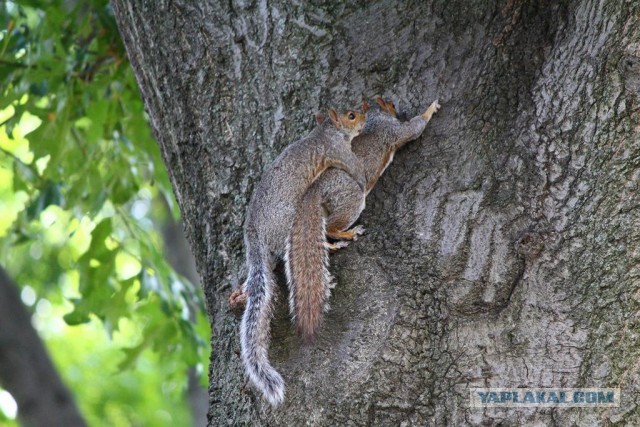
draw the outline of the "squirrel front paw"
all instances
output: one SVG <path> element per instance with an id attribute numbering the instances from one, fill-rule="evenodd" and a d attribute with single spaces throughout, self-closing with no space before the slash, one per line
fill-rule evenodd
<path id="1" fill-rule="evenodd" d="M 441 107 L 437 100 L 436 99 L 422 115 L 423 119 L 427 121 L 429 121 L 434 113 L 436 113 L 440 108 Z"/>

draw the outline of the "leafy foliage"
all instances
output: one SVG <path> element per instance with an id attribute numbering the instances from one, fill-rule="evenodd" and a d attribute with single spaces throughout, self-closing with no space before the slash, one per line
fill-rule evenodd
<path id="1" fill-rule="evenodd" d="M 134 366 L 145 350 L 150 348 L 162 353 L 162 362 L 175 368 L 172 375 L 184 375 L 187 366 L 206 363 L 208 330 L 199 289 L 171 269 L 166 262 L 157 225 L 178 215 L 167 174 L 146 120 L 142 102 L 125 54 L 108 1 L 30 0 L 0 3 L 0 258 L 17 282 L 34 290 L 38 297 L 58 306 L 73 303 L 73 308 L 63 316 L 68 325 L 78 325 L 99 319 L 111 336 L 120 329 L 123 321 L 136 325 L 139 330 L 135 342 L 128 342 L 119 368 L 124 369 Z"/>

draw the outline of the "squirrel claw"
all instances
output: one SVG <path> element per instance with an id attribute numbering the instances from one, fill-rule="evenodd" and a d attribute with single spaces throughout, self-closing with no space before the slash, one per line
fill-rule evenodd
<path id="1" fill-rule="evenodd" d="M 354 241 L 358 239 L 358 237 L 364 234 L 365 232 L 365 228 L 361 225 L 357 225 L 359 226 L 353 227 L 352 229 L 348 230 L 353 233 L 353 238 L 352 238 Z"/>
<path id="2" fill-rule="evenodd" d="M 441 106 L 438 102 L 438 100 L 435 100 L 430 106 L 422 115 L 423 119 L 427 121 L 429 121 L 434 113 L 435 113 L 439 110 Z"/>
<path id="3" fill-rule="evenodd" d="M 349 242 L 345 241 L 337 241 L 339 242 L 332 243 L 326 242 L 324 243 L 325 249 L 329 250 L 330 253 L 334 253 L 338 251 L 339 249 L 346 248 L 349 244 Z"/>

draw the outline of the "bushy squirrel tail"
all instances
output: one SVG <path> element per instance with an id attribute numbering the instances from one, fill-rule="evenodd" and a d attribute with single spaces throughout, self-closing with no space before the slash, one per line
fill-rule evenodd
<path id="1" fill-rule="evenodd" d="M 318 332 L 321 321 L 330 293 L 332 278 L 328 268 L 328 252 L 325 247 L 326 241 L 326 220 L 323 214 L 321 193 L 313 185 L 306 193 L 294 219 L 286 249 L 285 260 L 286 273 L 289 287 L 289 303 L 291 314 L 299 334 L 306 342 L 313 341 Z"/>
<path id="2" fill-rule="evenodd" d="M 241 355 L 244 366 L 250 380 L 263 394 L 270 403 L 275 406 L 280 404 L 284 399 L 284 392 L 285 386 L 283 378 L 270 364 L 268 358 L 268 349 L 270 337 L 270 322 L 273 314 L 272 302 L 275 285 L 275 279 L 274 274 L 261 254 L 247 248 L 249 252 L 248 261 L 248 276 L 243 288 L 248 293 L 247 304 L 242 318 L 240 331 L 241 345 Z"/>

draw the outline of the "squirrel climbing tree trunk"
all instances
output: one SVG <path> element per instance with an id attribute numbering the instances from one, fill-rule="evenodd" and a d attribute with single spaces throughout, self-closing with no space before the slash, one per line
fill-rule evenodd
<path id="1" fill-rule="evenodd" d="M 640 426 L 637 395 L 640 384 L 640 290 L 640 2 L 620 0 L 587 0 L 544 2 L 529 0 L 453 0 L 295 3 L 258 1 L 114 0 L 113 8 L 172 182 L 202 279 L 213 331 L 208 413 L 210 425 L 468 425 L 516 424 L 592 425 L 610 422 Z M 242 226 L 246 205 L 261 174 L 286 144 L 307 133 L 314 124 L 313 113 L 330 106 L 351 107 L 378 94 L 394 99 L 399 111 L 414 117 L 438 97 L 442 106 L 420 139 L 404 147 L 370 195 L 361 220 L 367 235 L 330 259 L 337 284 L 318 340 L 312 346 L 301 346 L 286 314 L 286 287 L 282 287 L 273 325 L 270 358 L 287 383 L 286 402 L 274 411 L 247 386 L 238 354 L 238 319 L 227 309 L 227 296 L 243 278 Z M 469 387 L 622 387 L 622 406 L 608 409 L 470 409 Z"/>

